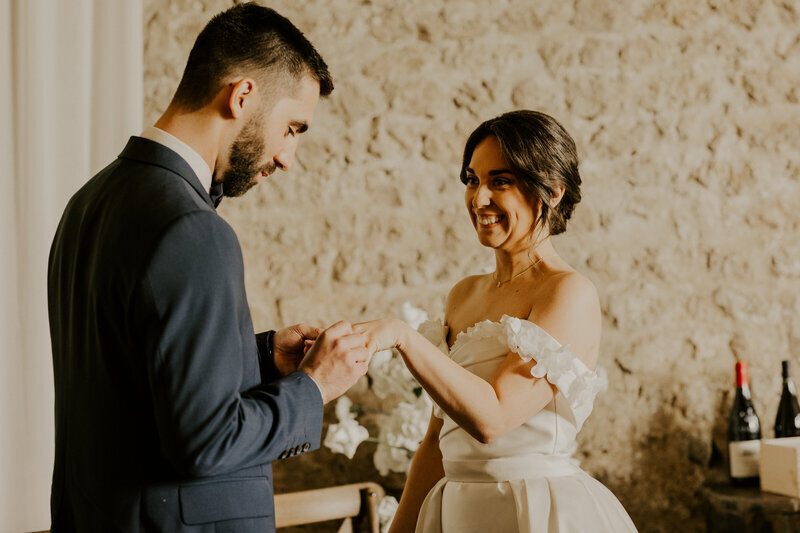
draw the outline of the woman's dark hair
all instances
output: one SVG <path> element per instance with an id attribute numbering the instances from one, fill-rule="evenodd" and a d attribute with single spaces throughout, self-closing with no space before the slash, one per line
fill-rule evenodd
<path id="1" fill-rule="evenodd" d="M 189 56 L 182 78 L 173 100 L 179 106 L 190 111 L 196 110 L 209 103 L 222 88 L 229 76 L 236 74 L 257 77 L 260 82 L 278 83 L 288 76 L 294 82 L 307 73 L 320 84 L 320 96 L 328 96 L 333 91 L 333 82 L 325 62 L 309 41 L 290 21 L 273 10 L 253 3 L 244 3 L 235 6 L 214 16 L 197 37 Z"/>
<path id="2" fill-rule="evenodd" d="M 484 122 L 471 134 L 466 143 L 460 175 L 464 181 L 474 151 L 478 144 L 491 135 L 498 140 L 502 153 L 525 194 L 541 203 L 541 214 L 536 223 L 544 222 L 551 236 L 565 232 L 567 222 L 571 216 L 575 206 L 581 199 L 580 187 L 581 179 L 578 169 L 578 159 L 574 141 L 562 126 L 553 118 L 543 113 L 529 110 L 518 110 L 506 113 Z M 565 191 L 560 203 L 554 208 L 550 207 L 551 198 L 556 194 L 559 186 L 563 186 Z"/>

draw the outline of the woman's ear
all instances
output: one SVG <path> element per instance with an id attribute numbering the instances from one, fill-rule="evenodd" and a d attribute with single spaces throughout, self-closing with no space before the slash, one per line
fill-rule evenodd
<path id="1" fill-rule="evenodd" d="M 551 210 L 557 207 L 563 198 L 565 191 L 565 187 L 562 185 L 557 188 L 555 194 L 551 195 L 551 198 L 549 203 Z"/>

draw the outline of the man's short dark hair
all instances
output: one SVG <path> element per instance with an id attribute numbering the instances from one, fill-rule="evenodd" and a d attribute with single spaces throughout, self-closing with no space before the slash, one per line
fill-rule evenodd
<path id="1" fill-rule="evenodd" d="M 253 3 L 246 3 L 237 5 L 214 16 L 198 36 L 190 53 L 183 76 L 172 102 L 189 111 L 194 111 L 210 103 L 232 75 L 253 76 L 261 83 L 285 83 L 287 77 L 296 82 L 304 75 L 309 75 L 319 83 L 321 96 L 328 96 L 333 91 L 333 82 L 326 63 L 308 40 L 290 21 L 273 10 Z"/>

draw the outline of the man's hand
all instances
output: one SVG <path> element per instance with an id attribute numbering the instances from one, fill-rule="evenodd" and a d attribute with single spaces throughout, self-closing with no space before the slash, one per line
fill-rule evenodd
<path id="1" fill-rule="evenodd" d="M 350 324 L 341 320 L 318 335 L 317 339 L 307 352 L 298 369 L 312 377 L 319 387 L 322 395 L 323 403 L 327 403 L 341 395 L 354 385 L 357 380 L 367 372 L 369 360 L 371 355 L 367 348 L 367 338 L 363 335 L 354 333 Z"/>
<path id="2" fill-rule="evenodd" d="M 297 370 L 299 365 L 308 349 L 307 344 L 315 341 L 321 332 L 320 328 L 304 324 L 298 324 L 275 332 L 273 336 L 273 352 L 274 364 L 283 377 Z"/>

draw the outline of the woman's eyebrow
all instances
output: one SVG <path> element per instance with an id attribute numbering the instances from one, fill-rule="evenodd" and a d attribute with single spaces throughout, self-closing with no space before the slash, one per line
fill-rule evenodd
<path id="1" fill-rule="evenodd" d="M 492 176 L 504 174 L 513 174 L 512 170 L 506 169 L 498 169 L 496 170 L 491 170 L 488 172 L 489 176 Z M 465 170 L 465 172 L 475 174 L 475 172 L 472 168 L 468 167 Z"/>

